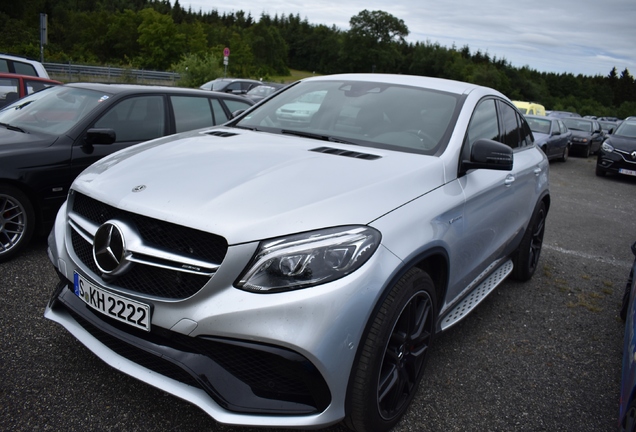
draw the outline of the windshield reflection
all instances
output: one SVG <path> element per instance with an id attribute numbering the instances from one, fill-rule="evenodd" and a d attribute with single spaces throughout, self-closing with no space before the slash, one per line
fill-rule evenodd
<path id="1" fill-rule="evenodd" d="M 236 122 L 235 126 L 249 129 L 288 134 L 296 130 L 298 135 L 337 142 L 358 143 L 376 147 L 433 154 L 445 144 L 456 111 L 460 106 L 457 95 L 428 89 L 383 83 L 353 81 L 314 80 L 299 83 L 283 90 L 263 104 L 249 111 L 247 115 Z"/>
<path id="2" fill-rule="evenodd" d="M 108 99 L 110 95 L 91 90 L 61 86 L 55 86 L 30 95 L 7 106 L 0 112 L 0 122 L 30 132 L 38 132 L 56 135 L 64 134 L 90 113 L 98 105 Z"/>

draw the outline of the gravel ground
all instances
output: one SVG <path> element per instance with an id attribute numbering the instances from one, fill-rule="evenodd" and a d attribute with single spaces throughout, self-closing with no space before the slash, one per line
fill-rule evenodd
<path id="1" fill-rule="evenodd" d="M 632 258 L 629 246 L 636 238 L 636 179 L 594 176 L 594 159 L 570 158 L 566 163 L 551 163 L 552 202 L 539 269 L 530 283 L 505 282 L 464 320 L 437 338 L 421 387 L 409 411 L 394 431 L 615 431 L 617 422 L 622 345 L 624 327 L 617 314 Z M 57 278 L 47 258 L 45 239 L 39 239 L 21 256 L 0 266 L 0 431 L 155 431 L 159 430 L 248 432 L 256 429 L 221 426 L 196 407 L 116 371 L 107 366 L 58 325 L 43 318 L 43 310 Z M 347 430 L 340 424 L 325 430 L 336 432 Z"/>

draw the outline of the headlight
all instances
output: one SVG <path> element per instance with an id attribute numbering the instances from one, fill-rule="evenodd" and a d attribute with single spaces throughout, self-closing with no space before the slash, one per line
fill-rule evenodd
<path id="1" fill-rule="evenodd" d="M 373 254 L 380 244 L 381 236 L 379 232 L 371 228 L 362 226 L 348 226 L 310 232 L 264 241 L 260 245 L 255 256 L 235 286 L 251 292 L 268 293 L 286 291 L 309 287 L 329 282 L 345 276 L 353 272 L 363 265 Z"/>
<path id="2" fill-rule="evenodd" d="M 601 148 L 604 152 L 608 153 L 612 153 L 614 151 L 614 147 L 611 145 L 609 140 L 607 140 L 602 143 Z"/>

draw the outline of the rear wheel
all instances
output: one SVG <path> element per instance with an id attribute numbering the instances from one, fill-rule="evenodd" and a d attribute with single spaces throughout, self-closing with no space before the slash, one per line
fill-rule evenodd
<path id="1" fill-rule="evenodd" d="M 530 279 L 536 270 L 540 256 L 543 241 L 547 211 L 545 203 L 542 200 L 537 207 L 518 249 L 513 258 L 513 262 L 514 266 L 512 276 L 517 280 L 522 281 L 526 281 Z"/>
<path id="2" fill-rule="evenodd" d="M 20 190 L 11 186 L 0 185 L 0 262 L 6 261 L 20 252 L 29 241 L 34 231 L 34 226 L 35 220 L 33 208 L 27 196 Z"/>
<path id="3" fill-rule="evenodd" d="M 345 421 L 348 427 L 359 432 L 378 432 L 390 430 L 403 416 L 415 394 L 423 373 L 434 335 L 437 312 L 434 284 L 427 273 L 414 267 L 395 284 L 379 308 L 371 318 L 370 325 L 362 339 L 361 351 L 352 371 L 352 379 L 347 397 L 347 416 Z"/>

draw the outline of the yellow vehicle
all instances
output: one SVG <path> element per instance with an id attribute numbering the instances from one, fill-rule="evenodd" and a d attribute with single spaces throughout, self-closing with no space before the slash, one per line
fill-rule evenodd
<path id="1" fill-rule="evenodd" d="M 532 102 L 516 101 L 512 101 L 514 105 L 518 108 L 521 113 L 525 115 L 538 115 L 545 116 L 546 114 L 544 106 L 540 104 Z"/>

